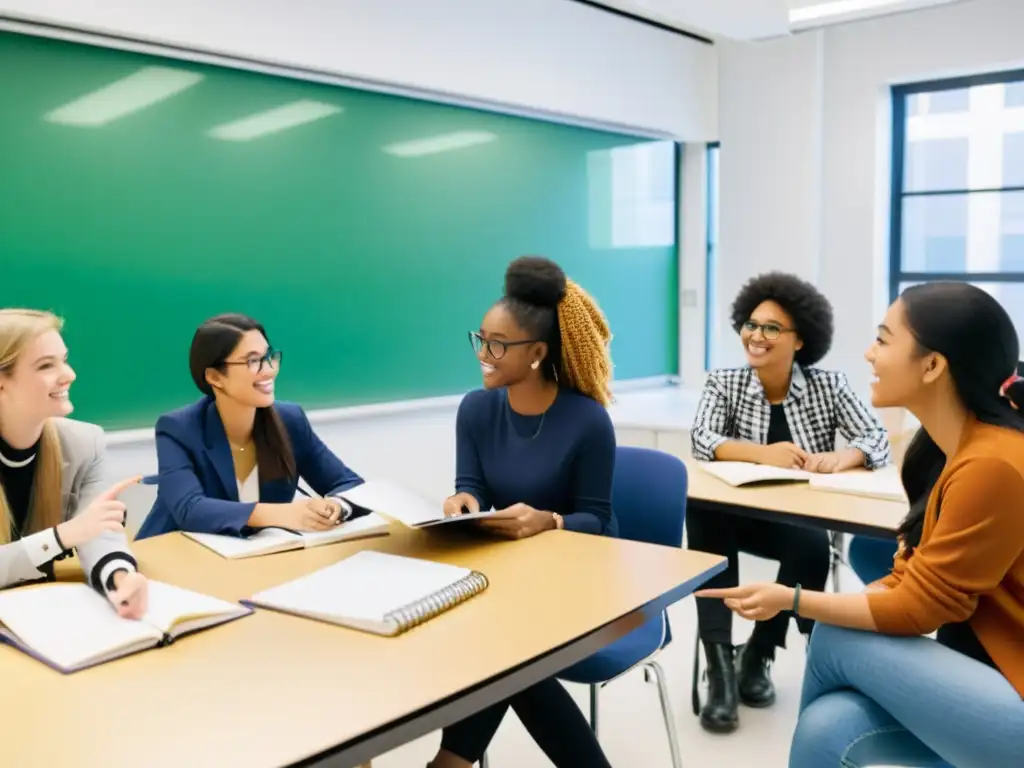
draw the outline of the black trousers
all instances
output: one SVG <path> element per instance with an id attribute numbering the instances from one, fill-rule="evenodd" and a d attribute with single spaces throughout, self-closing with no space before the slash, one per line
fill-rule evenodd
<path id="1" fill-rule="evenodd" d="M 694 502 L 689 503 L 686 514 L 686 524 L 689 548 L 729 557 L 727 569 L 704 584 L 701 588 L 724 588 L 737 586 L 739 582 L 738 552 L 743 551 L 756 556 L 780 561 L 776 582 L 793 588 L 799 582 L 804 589 L 823 591 L 827 582 L 830 565 L 829 537 L 826 531 L 725 513 Z M 697 598 L 699 637 L 706 642 L 732 644 L 732 613 L 720 599 Z M 784 647 L 792 612 L 782 611 L 769 621 L 756 622 L 750 643 L 765 648 Z M 805 635 L 811 631 L 814 622 L 798 618 L 798 627 Z"/>
<path id="2" fill-rule="evenodd" d="M 588 722 L 563 686 L 554 677 L 538 683 L 443 730 L 441 748 L 469 762 L 477 764 L 485 752 L 510 706 L 538 745 L 557 768 L 611 768 Z"/>

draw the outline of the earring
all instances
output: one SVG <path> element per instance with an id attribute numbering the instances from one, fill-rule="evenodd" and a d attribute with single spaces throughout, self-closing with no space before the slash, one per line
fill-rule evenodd
<path id="1" fill-rule="evenodd" d="M 531 368 L 535 370 L 538 369 L 539 365 L 540 365 L 540 361 L 535 360 L 532 364 L 531 362 Z"/>

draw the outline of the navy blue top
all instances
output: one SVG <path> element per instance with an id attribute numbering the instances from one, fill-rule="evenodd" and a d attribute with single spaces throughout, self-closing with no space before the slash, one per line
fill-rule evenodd
<path id="1" fill-rule="evenodd" d="M 522 502 L 536 509 L 561 514 L 567 530 L 598 534 L 614 533 L 611 498 L 616 442 L 611 420 L 605 408 L 593 399 L 568 389 L 560 389 L 554 402 L 543 415 L 524 416 L 514 412 L 508 402 L 506 389 L 468 392 L 459 406 L 456 424 L 456 491 L 472 494 L 479 502 L 481 510 L 505 508 Z"/>

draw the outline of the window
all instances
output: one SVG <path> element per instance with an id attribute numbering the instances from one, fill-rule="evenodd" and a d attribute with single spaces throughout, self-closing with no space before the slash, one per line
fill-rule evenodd
<path id="1" fill-rule="evenodd" d="M 587 167 L 590 202 L 590 247 L 622 249 L 672 246 L 676 243 L 676 221 L 677 145 L 671 141 L 641 141 L 605 150 L 595 150 L 588 153 Z"/>
<path id="2" fill-rule="evenodd" d="M 1024 337 L 1024 70 L 893 87 L 893 142 L 890 295 L 894 299 L 907 285 L 936 280 L 962 280 L 974 283 L 996 297 L 1018 322 L 1018 333 Z"/>
<path id="3" fill-rule="evenodd" d="M 712 370 L 714 363 L 712 342 L 714 335 L 712 331 L 717 319 L 717 309 L 715 300 L 719 219 L 719 143 L 709 143 L 707 148 L 706 177 L 707 184 L 706 195 L 707 202 L 706 241 L 705 330 L 705 370 Z"/>

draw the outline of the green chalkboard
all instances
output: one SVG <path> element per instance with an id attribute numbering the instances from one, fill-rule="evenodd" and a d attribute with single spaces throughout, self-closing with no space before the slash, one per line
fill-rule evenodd
<path id="1" fill-rule="evenodd" d="M 78 378 L 74 391 L 77 416 L 111 427 L 151 426 L 157 415 L 197 397 L 187 371 L 187 349 L 196 324 L 216 313 L 238 310 L 259 318 L 285 356 L 278 393 L 311 408 L 424 397 L 459 392 L 478 384 L 478 369 L 465 336 L 500 292 L 505 264 L 524 252 L 551 256 L 602 302 L 615 334 L 612 349 L 619 379 L 676 373 L 678 328 L 675 155 L 673 144 L 312 82 L 0 32 L 0 305 L 49 308 L 66 317 L 65 337 Z"/>

